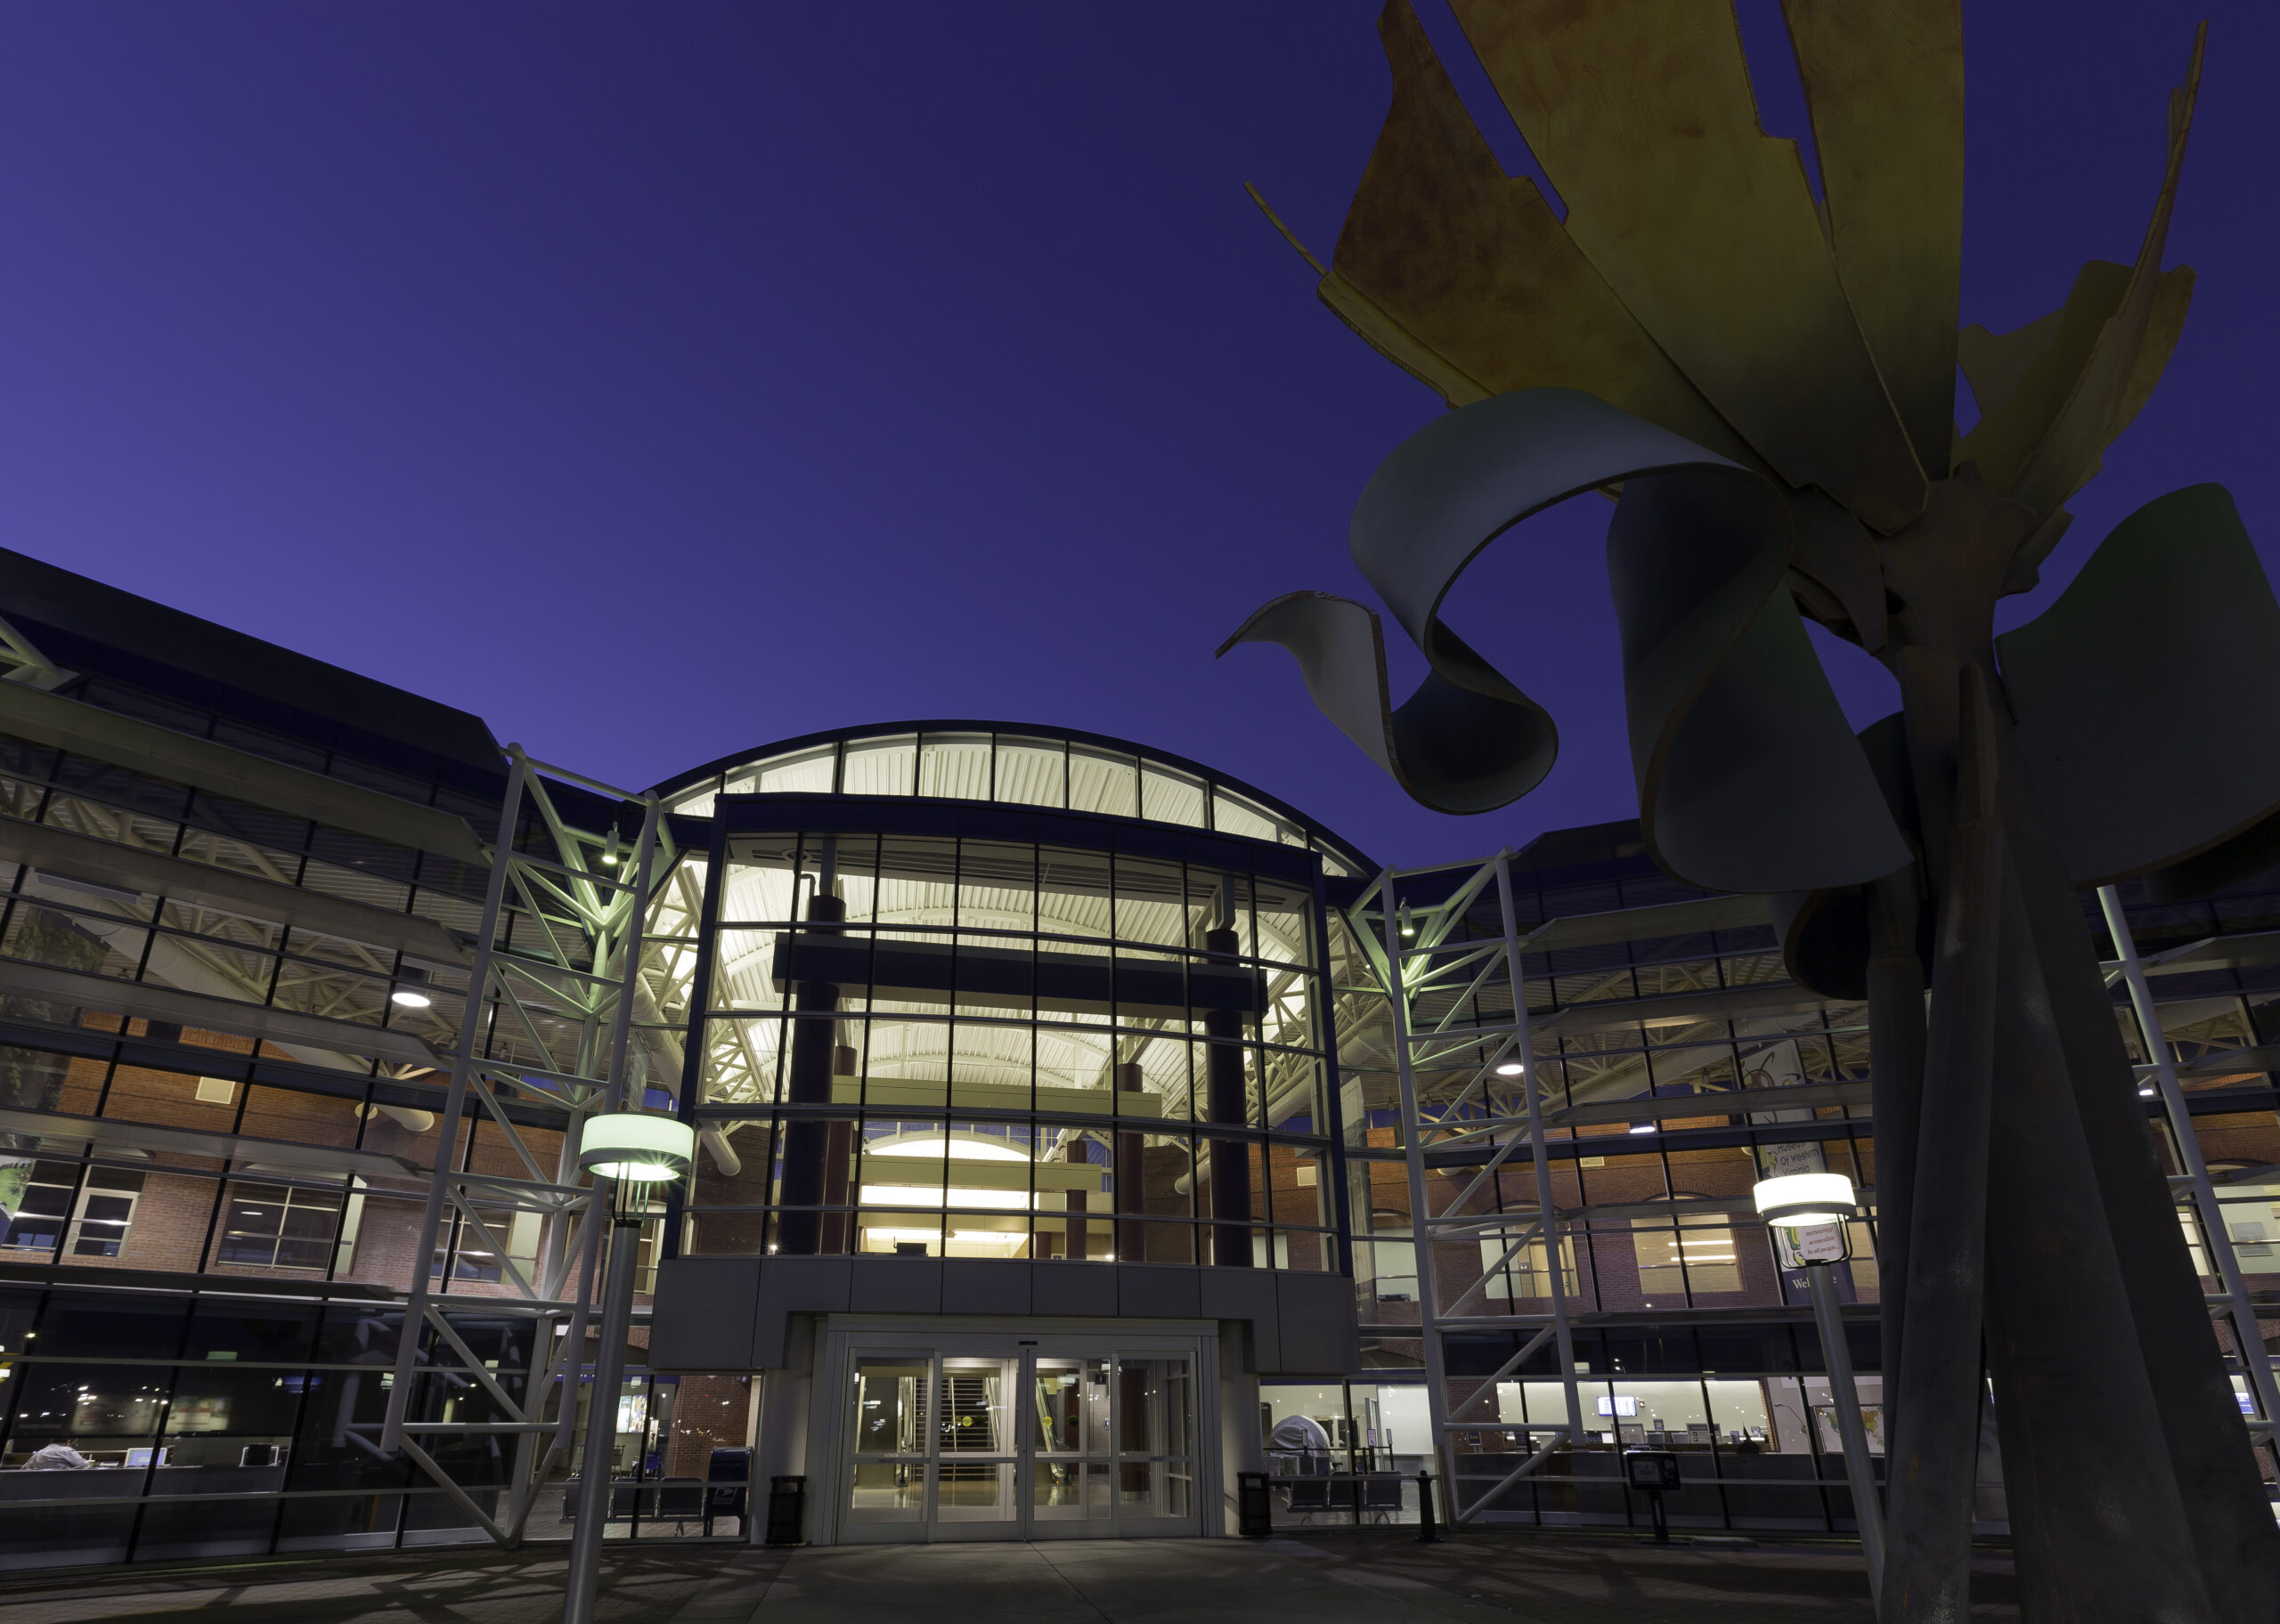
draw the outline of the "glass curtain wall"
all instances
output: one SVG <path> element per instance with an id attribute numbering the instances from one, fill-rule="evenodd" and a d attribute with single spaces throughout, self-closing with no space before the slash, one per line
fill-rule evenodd
<path id="1" fill-rule="evenodd" d="M 669 809 L 687 816 L 710 816 L 721 795 L 789 793 L 900 796 L 977 800 L 1092 813 L 1209 830 L 1317 851 L 1331 875 L 1358 875 L 1366 866 L 1357 853 L 1307 827 L 1296 814 L 1197 765 L 1157 759 L 1092 735 L 1047 735 L 963 730 L 888 733 L 782 746 L 770 753 L 684 780 L 667 798 Z"/>
<path id="2" fill-rule="evenodd" d="M 1877 1175 L 1863 1005 L 1823 998 L 1788 983 L 1771 928 L 1759 924 L 1528 954 L 1526 962 L 1537 1074 L 1548 1091 L 1552 1199 L 1573 1221 L 1554 1258 L 1538 1243 L 1501 1264 L 1503 1246 L 1454 1239 L 1432 1247 L 1431 1278 L 1444 1304 L 1477 1286 L 1470 1315 L 1544 1313 L 1555 1267 L 1579 1328 L 1577 1365 L 1598 1383 L 1584 1400 L 1585 1441 L 1500 1498 L 1496 1513 L 1553 1521 L 1643 1521 L 1644 1506 L 1616 1482 L 1619 1449 L 1646 1442 L 1686 1455 L 1687 1495 L 1672 1499 L 1673 1518 L 1742 1527 L 1839 1527 L 1851 1518 L 1801 1272 L 1784 1270 L 1751 1209 L 1751 1186 L 1775 1164 L 1844 1173 L 1867 1200 L 1834 1279 L 1847 1311 L 1873 1452 L 1881 1453 L 1882 1396 L 1869 1307 L 1878 1299 L 1874 1202 Z M 2209 902 L 2157 908 L 2122 887 L 2140 952 L 2150 958 L 2164 1031 L 2250 1290 L 2262 1295 L 2279 1278 L 2280 1190 L 2268 1178 L 2280 1152 L 2268 1068 L 2280 1035 L 2280 978 L 2248 944 L 2280 925 L 2280 896 L 2266 878 Z M 1387 1010 L 1342 916 L 1329 928 L 1364 1365 L 1421 1381 L 1418 1258 L 1399 1133 Z M 1607 915 L 1699 897 L 1648 865 L 1633 847 L 1599 861 L 1512 873 L 1519 927 Z M 1493 1484 L 1527 1433 L 1459 1433 L 1454 1449 Z M 1509 1423 L 1560 1418 L 1556 1383 L 1508 1383 L 1497 1417 Z M 1533 1173 L 1508 1167 L 1475 1195 L 1474 1214 L 1534 1208 Z M 1500 1341 L 1451 1370 L 1450 1401 L 1466 1398 L 1515 1346 Z M 1365 1441 L 1373 1426 L 1357 1396 L 1349 1424 L 1318 1393 L 1302 1413 L 1329 1438 L 1343 1425 Z M 1442 1215 L 1487 1152 L 1430 1174 L 1427 1199 Z M 1502 987 L 1456 1012 L 1454 1025 L 1510 1020 Z M 1424 1098 L 1453 1099 L 1470 1070 L 1420 1076 Z M 2180 1214 L 2205 1291 L 2219 1288 L 2192 1219 Z M 1413 1393 L 1421 1415 L 1423 1387 L 1380 1385 L 1378 1404 L 1389 1414 Z M 2164 1123 L 2148 1122 L 2169 1173 L 2184 1165 Z M 1473 938 L 1494 938 L 1502 922 L 1484 906 L 1468 922 Z M 2134 1060 L 2150 1060 L 2126 1007 L 2116 1011 Z M 1981 1520 L 2003 1522 L 1999 1484 L 1982 1490 Z M 2268 1483 L 2280 1482 L 2268 1446 L 2257 1455 Z M 2266 1352 L 2280 1346 L 2280 1320 L 2266 1317 Z M 1608 830 L 1545 837 L 1572 847 Z M 1322 1443 L 1336 1470 L 1347 1470 L 1340 1444 Z M 1305 1425 L 1285 1454 L 1305 1460 Z M 1780 1311 L 1782 1327 L 1752 1322 L 1762 1311 Z"/>
<path id="3" fill-rule="evenodd" d="M 1325 1106 L 1313 881 L 1109 851 L 942 836 L 789 833 L 734 837 L 718 894 L 700 1115 L 732 1149 L 737 1174 L 709 1157 L 695 1180 L 686 1246 L 694 1253 L 857 1254 L 1340 1269 Z"/>

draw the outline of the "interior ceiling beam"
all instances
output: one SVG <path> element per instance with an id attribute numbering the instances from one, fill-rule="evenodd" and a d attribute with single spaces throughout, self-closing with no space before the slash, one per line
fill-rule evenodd
<path id="1" fill-rule="evenodd" d="M 413 849 L 477 865 L 484 861 L 483 848 L 466 821 L 454 815 L 19 684 L 0 682 L 0 728 L 28 742 L 89 757 L 143 774 Z"/>
<path id="2" fill-rule="evenodd" d="M 0 959 L 0 993 L 192 1027 L 252 1036 L 283 1046 L 369 1056 L 432 1068 L 444 1065 L 434 1048 L 411 1032 L 314 1016 L 174 987 L 134 982 L 18 961 Z"/>
<path id="3" fill-rule="evenodd" d="M 0 820 L 0 858 L 66 876 L 99 881 L 128 889 L 198 904 L 227 914 L 279 922 L 346 940 L 385 947 L 445 964 L 465 964 L 468 954 L 437 922 L 168 855 L 73 832 L 54 825 Z"/>

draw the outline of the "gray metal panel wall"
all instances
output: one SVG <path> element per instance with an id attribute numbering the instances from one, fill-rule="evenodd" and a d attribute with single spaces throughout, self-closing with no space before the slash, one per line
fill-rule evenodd
<path id="1" fill-rule="evenodd" d="M 659 1268 L 649 1352 L 651 1367 L 666 1370 L 780 1369 L 786 1359 L 787 1322 L 795 1315 L 846 1312 L 1083 1319 L 1208 1319 L 1246 1327 L 1251 1367 L 1258 1375 L 1346 1376 L 1360 1368 L 1353 1283 L 1344 1276 L 1258 1270 L 972 1259 L 694 1257 L 666 1260 Z"/>

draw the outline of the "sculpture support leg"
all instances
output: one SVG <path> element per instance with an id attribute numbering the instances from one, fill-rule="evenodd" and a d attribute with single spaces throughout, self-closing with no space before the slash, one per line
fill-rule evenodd
<path id="1" fill-rule="evenodd" d="M 1886 1477 L 1890 1504 L 1880 1616 L 1888 1620 L 1962 1619 L 1967 1605 L 1972 1491 L 1976 1466 L 1990 1120 L 2004 855 L 1983 682 L 1975 673 L 1966 680 L 1958 800 L 1964 811 L 1950 840 L 1921 1107 L 1919 1142 L 1935 1149 L 1916 1166 L 1905 1282 L 1907 1332 L 1898 1367 L 1898 1403 Z M 1890 1175 L 1880 1161 L 1879 1189 Z"/>
<path id="2" fill-rule="evenodd" d="M 2007 784 L 2006 816 L 2054 1023 L 2129 1300 L 2138 1347 L 2216 1618 L 2269 1624 L 2280 1617 L 2280 1539 L 2159 1159 L 2079 897 L 2056 862 L 2040 812 L 2023 780 Z"/>
<path id="3" fill-rule="evenodd" d="M 2182 1624 L 2213 1619 L 2137 1335 L 2113 1235 L 2036 956 L 2020 886 L 2006 886 L 1987 1207 L 1987 1360 L 1992 1381 L 2024 1613 L 2029 1620 L 2157 1620 Z"/>

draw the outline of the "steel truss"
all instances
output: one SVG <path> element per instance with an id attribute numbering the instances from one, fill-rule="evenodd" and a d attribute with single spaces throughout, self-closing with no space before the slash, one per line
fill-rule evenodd
<path id="1" fill-rule="evenodd" d="M 2253 1298 L 2247 1288 L 2219 1190 L 2209 1171 L 2194 1127 L 2175 1062 L 2117 889 L 2105 885 L 2097 893 L 2119 958 L 2105 966 L 2109 985 L 2117 978 L 2125 981 L 2147 1060 L 2135 1068 L 2141 1092 L 2157 1097 L 2180 1173 L 2170 1176 L 2170 1189 L 2189 1230 L 2194 1232 L 2219 1289 L 2204 1297 L 2212 1317 L 2231 1326 L 2234 1350 L 2227 1363 L 2243 1375 L 2255 1411 L 2247 1417 L 2252 1435 L 2273 1444 L 2276 1421 L 2280 1421 L 2280 1384 L 2275 1384 L 2275 1358 L 2267 1351 Z M 2160 957 L 2178 956 L 2208 946 L 2206 938 Z"/>
<path id="2" fill-rule="evenodd" d="M 1528 1027 L 1522 941 L 1514 910 L 1508 849 L 1475 868 L 1386 869 L 1348 909 L 1348 919 L 1387 995 L 1390 1011 L 1430 1425 L 1453 1524 L 1468 1523 L 1522 1477 L 1543 1469 L 1561 1446 L 1580 1443 L 1584 1432 L 1563 1261 L 1568 1253 L 1549 1168 L 1543 1095 Z M 1505 1422 L 1496 1415 L 1495 1389 L 1548 1348 L 1565 1393 L 1565 1421 Z M 1452 1402 L 1446 1340 L 1453 1333 L 1532 1332 L 1492 1375 Z M 1462 1431 L 1520 1434 L 1518 1464 L 1469 1501 L 1456 1473 L 1453 1435 Z M 1502 1277 L 1533 1247 L 1541 1249 L 1550 1313 L 1487 1313 L 1475 1305 L 1494 1279 Z M 1478 1279 L 1444 1306 L 1434 1268 L 1438 1246 L 1461 1241 L 1476 1265 L 1493 1244 L 1502 1251 Z M 1521 1211 L 1499 1211 L 1499 1174 L 1519 1157 L 1535 1175 L 1535 1206 Z M 1430 1175 L 1437 1167 L 1470 1169 L 1472 1176 L 1435 1212 Z M 1478 935 L 1470 916 L 1492 889 L 1500 931 Z M 1496 1003 L 1507 1000 L 1510 1017 L 1494 1019 Z"/>
<path id="3" fill-rule="evenodd" d="M 630 1033 L 641 1009 L 651 1043 L 663 1037 L 654 990 L 642 979 L 657 893 L 674 864 L 656 801 L 541 762 L 509 746 L 510 767 L 425 1206 L 386 1413 L 377 1435 L 350 1432 L 371 1453 L 406 1458 L 501 1547 L 518 1542 L 555 1463 L 572 1448 L 581 1364 L 599 1289 L 607 1194 L 581 1181 L 577 1150 L 585 1117 L 626 1103 Z M 558 813 L 544 776 L 566 781 L 641 809 L 640 830 L 626 851 L 618 838 L 573 828 Z M 531 1348 L 527 1374 L 503 1379 L 476 1356 L 455 1318 L 528 1320 Z M 543 1165 L 501 1100 L 544 1116 L 562 1137 L 553 1167 Z M 450 1290 L 462 1252 L 495 1257 L 506 1295 Z M 532 1274 L 517 1266 L 496 1225 L 525 1213 L 540 1217 L 539 1246 Z M 477 1134 L 494 1134 L 511 1149 L 527 1178 L 486 1173 L 472 1167 Z M 526 801 L 548 833 L 552 857 L 517 849 Z M 499 1496 L 499 1515 L 479 1503 L 479 1495 Z M 595 1391 L 591 1404 L 608 1405 L 615 1395 Z"/>
<path id="4" fill-rule="evenodd" d="M 669 881 L 690 895 L 655 800 L 531 759 L 512 746 L 498 831 L 488 851 L 451 815 L 296 769 L 76 701 L 7 701 L 7 729 L 94 759 L 198 786 L 285 784 L 289 812 L 408 848 L 489 864 L 485 898 L 472 941 L 438 921 L 304 888 L 256 845 L 98 801 L 69 786 L 40 785 L 42 821 L 19 799 L 0 805 L 12 838 L 87 879 L 161 897 L 148 918 L 111 900 L 42 897 L 97 933 L 158 928 L 179 884 L 194 928 L 163 931 L 173 960 L 144 978 L 102 984 L 126 1014 L 168 1019 L 184 1001 L 220 1029 L 325 1051 L 322 1069 L 372 1054 L 379 1082 L 426 1087 L 440 1067 L 425 1035 L 452 1032 L 450 1001 L 461 1001 L 431 1168 L 396 1156 L 261 1142 L 262 1155 L 334 1186 L 424 1200 L 384 1420 L 343 1429 L 364 1450 L 411 1462 L 494 1541 L 517 1541 L 549 1472 L 571 1444 L 582 1358 L 601 1280 L 595 1191 L 581 1181 L 575 1157 L 584 1116 L 624 1100 L 631 1031 L 643 1040 L 632 1056 L 672 1088 L 680 1081 L 679 1023 L 664 1015 L 688 969 L 686 914 L 662 893 Z M 327 959 L 280 960 L 273 979 L 232 962 L 228 949 L 259 945 L 264 928 L 239 916 L 249 914 L 338 938 L 353 959 L 345 987 Z M 0 618 L 0 694 L 53 691 L 73 678 Z M 10 1132 L 99 1147 L 151 1129 L 17 1110 Z M 639 816 L 639 835 L 578 829 L 563 818 L 547 778 L 599 794 L 618 806 L 620 830 Z M 356 983 L 358 976 L 431 995 L 384 1027 Z M 484 1360 L 476 1349 L 503 1318 L 526 1321 L 529 1360 Z M 417 1134 L 428 1125 L 408 1092 L 369 1105 Z M 499 1277 L 457 1291 L 462 1259 L 479 1258 Z M 550 1165 L 517 1122 L 562 1135 Z M 200 1134 L 200 1153 L 237 1159 L 232 1136 Z M 43 971 L 9 960 L 0 978 L 13 987 Z M 533 850 L 517 848 L 527 811 L 543 832 Z M 512 1171 L 493 1171 L 501 1148 L 512 1153 Z"/>

